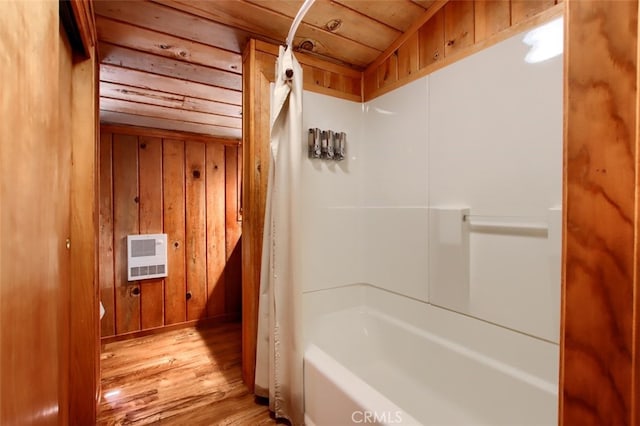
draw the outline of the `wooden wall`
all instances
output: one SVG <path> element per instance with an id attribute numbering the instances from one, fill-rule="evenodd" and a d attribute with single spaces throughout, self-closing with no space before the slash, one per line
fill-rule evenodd
<path id="1" fill-rule="evenodd" d="M 640 288 L 638 283 L 640 212 L 638 151 L 640 144 L 639 138 L 638 1 L 588 2 L 567 0 L 565 52 L 565 63 L 564 242 L 564 273 L 561 354 L 560 425 L 638 425 L 640 404 L 638 358 L 639 340 L 638 315 Z"/>
<path id="2" fill-rule="evenodd" d="M 95 424 L 98 329 L 97 304 L 95 283 L 96 223 L 95 209 L 96 117 L 95 53 L 93 43 L 84 46 L 82 59 L 75 54 L 60 23 L 59 4 L 54 1 L 36 2 L 4 2 L 0 16 L 0 52 L 5 59 L 0 74 L 3 83 L 0 104 L 0 213 L 0 424 Z"/>
<path id="3" fill-rule="evenodd" d="M 100 139 L 100 298 L 107 312 L 101 322 L 102 338 L 210 318 L 239 318 L 240 306 L 240 229 L 239 196 L 240 148 L 235 144 L 228 145 L 201 137 L 194 140 L 183 134 L 164 134 L 151 131 L 103 126 Z M 127 266 L 126 235 L 141 233 L 168 233 L 168 278 L 127 282 Z"/>
<path id="4" fill-rule="evenodd" d="M 421 77 L 462 58 L 507 38 L 520 31 L 549 19 L 552 15 L 559 15 L 563 7 L 555 5 L 562 0 L 477 0 L 453 1 L 439 0 L 432 5 L 424 15 L 366 69 L 363 74 L 363 95 L 365 102 Z"/>
<path id="5" fill-rule="evenodd" d="M 91 60 L 79 60 L 77 53 L 74 57 L 73 69 L 66 77 L 72 79 L 70 114 L 71 112 L 70 133 L 72 137 L 71 212 L 70 223 L 71 227 L 70 240 L 71 259 L 69 324 L 70 342 L 69 366 L 70 370 L 70 407 L 69 416 L 74 424 L 92 424 L 96 417 L 96 402 L 99 397 L 100 380 L 99 369 L 99 316 L 97 270 L 98 238 L 97 194 L 98 157 L 98 126 L 97 69 L 95 47 L 87 47 Z"/>

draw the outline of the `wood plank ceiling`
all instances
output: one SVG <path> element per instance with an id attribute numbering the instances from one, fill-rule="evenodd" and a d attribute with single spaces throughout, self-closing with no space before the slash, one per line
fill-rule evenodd
<path id="1" fill-rule="evenodd" d="M 188 0 L 118 1 L 96 0 L 95 6 L 100 58 L 100 122 L 206 134 L 222 138 L 241 139 L 242 50 L 250 37 L 274 43 L 284 43 L 291 23 L 304 0 L 237 0 L 193 1 Z M 294 43 L 296 48 L 335 62 L 344 63 L 361 70 L 371 63 L 436 1 L 432 0 L 316 0 L 298 29 Z"/>

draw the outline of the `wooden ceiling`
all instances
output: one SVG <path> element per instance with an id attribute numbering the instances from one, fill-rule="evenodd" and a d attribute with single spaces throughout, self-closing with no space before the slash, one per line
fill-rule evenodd
<path id="1" fill-rule="evenodd" d="M 95 6 L 100 58 L 100 113 L 102 122 L 206 134 L 222 138 L 241 139 L 242 50 L 250 37 L 278 44 L 284 42 L 293 19 L 304 0 L 222 0 L 192 1 L 188 0 L 120 1 L 96 0 Z M 346 64 L 361 70 L 371 63 L 423 14 L 436 0 L 316 0 L 296 33 L 295 48 L 309 52 L 329 60 Z"/>

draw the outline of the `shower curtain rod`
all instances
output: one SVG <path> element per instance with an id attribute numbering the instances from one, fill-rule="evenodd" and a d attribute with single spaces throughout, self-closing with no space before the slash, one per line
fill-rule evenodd
<path id="1" fill-rule="evenodd" d="M 286 47 L 287 49 L 293 46 L 293 42 L 296 31 L 302 20 L 307 12 L 313 4 L 315 0 L 305 0 L 305 1 L 298 12 L 293 21 L 286 40 Z"/>

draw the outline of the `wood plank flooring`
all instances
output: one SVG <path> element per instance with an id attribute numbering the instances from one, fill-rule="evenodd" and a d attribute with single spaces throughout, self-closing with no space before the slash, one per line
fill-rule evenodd
<path id="1" fill-rule="evenodd" d="M 275 425 L 276 421 L 271 417 L 267 406 L 256 402 L 253 395 L 249 393 L 241 378 L 241 332 L 239 323 L 229 323 L 207 328 L 187 328 L 160 334 L 106 344 L 101 355 L 102 392 L 97 423 L 101 425 L 141 425 L 148 424 L 181 425 Z"/>

